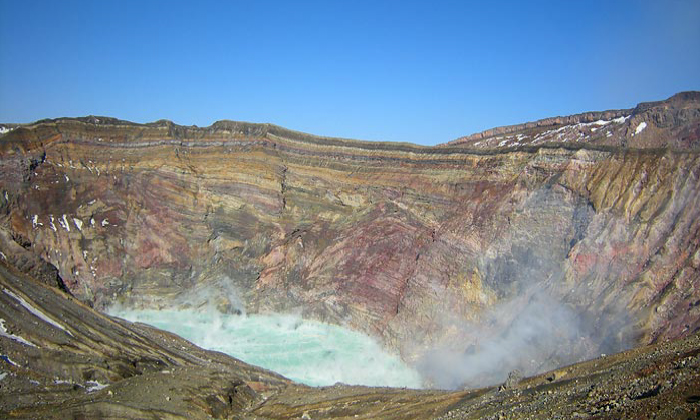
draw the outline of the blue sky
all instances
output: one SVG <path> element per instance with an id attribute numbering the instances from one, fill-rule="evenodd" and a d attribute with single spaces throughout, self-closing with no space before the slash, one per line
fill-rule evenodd
<path id="1" fill-rule="evenodd" d="M 642 101 L 664 99 L 681 90 L 700 90 L 700 0 L 544 1 L 192 1 L 0 1 L 0 122 L 24 122 L 63 116 L 106 115 L 143 123 L 167 117 L 179 124 L 206 126 L 220 119 L 266 122 L 316 134 L 362 139 L 436 144 L 492 127 L 593 110 L 631 107 Z"/>

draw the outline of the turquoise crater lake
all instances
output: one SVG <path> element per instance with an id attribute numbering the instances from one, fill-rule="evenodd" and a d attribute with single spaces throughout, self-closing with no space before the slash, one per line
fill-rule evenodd
<path id="1" fill-rule="evenodd" d="M 423 385 L 420 375 L 396 356 L 387 352 L 372 337 L 343 327 L 303 319 L 298 316 L 281 314 L 261 315 L 232 315 L 211 311 L 198 311 L 190 309 L 144 310 L 111 309 L 108 313 L 131 321 L 145 323 L 177 334 L 203 348 L 222 352 L 244 361 L 276 372 L 298 382 L 313 386 L 328 386 L 338 382 L 355 385 L 419 388 Z"/>

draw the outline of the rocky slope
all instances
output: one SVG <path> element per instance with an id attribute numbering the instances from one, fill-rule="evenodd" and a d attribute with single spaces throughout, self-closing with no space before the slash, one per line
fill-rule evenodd
<path id="1" fill-rule="evenodd" d="M 700 328 L 700 213 L 700 93 L 690 92 L 628 110 L 583 114 L 493 130 L 437 147 L 320 138 L 270 125 L 222 121 L 205 128 L 179 126 L 166 120 L 144 125 L 104 117 L 46 120 L 28 125 L 6 125 L 0 141 L 0 258 L 45 282 L 66 289 L 81 301 L 101 309 L 114 301 L 134 306 L 160 306 L 183 302 L 205 290 L 217 290 L 219 309 L 234 312 L 241 303 L 249 312 L 301 310 L 305 316 L 347 325 L 372 334 L 420 368 L 430 384 L 441 387 L 475 386 L 502 381 L 515 367 L 528 374 L 639 345 L 687 336 Z"/>
<path id="2" fill-rule="evenodd" d="M 521 379 L 513 373 L 503 386 L 456 392 L 354 387 L 339 384 L 331 387 L 313 388 L 295 384 L 275 374 L 246 364 L 219 353 L 202 350 L 174 335 L 143 325 L 110 318 L 96 312 L 69 295 L 44 285 L 0 262 L 0 417 L 5 418 L 160 418 L 168 419 L 231 418 L 281 419 L 304 418 L 446 418 L 690 418 L 700 416 L 700 335 L 694 334 L 686 339 L 661 343 L 559 369 L 536 377 Z"/>

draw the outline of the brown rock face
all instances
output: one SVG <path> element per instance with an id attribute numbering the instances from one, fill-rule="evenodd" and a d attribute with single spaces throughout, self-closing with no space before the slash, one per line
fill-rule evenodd
<path id="1" fill-rule="evenodd" d="M 469 378 L 477 382 L 501 380 L 515 367 L 527 374 L 641 343 L 684 336 L 700 328 L 700 213 L 700 162 L 699 157 L 700 93 L 687 93 L 630 110 L 572 116 L 501 129 L 460 140 L 453 146 L 429 147 L 320 138 L 272 126 L 224 121 L 205 128 L 183 127 L 164 121 L 144 125 L 100 117 L 43 121 L 15 128 L 0 139 L 0 199 L 2 259 L 29 270 L 57 268 L 60 279 L 75 297 L 101 308 L 115 301 L 135 306 L 163 306 L 203 288 L 235 289 L 249 312 L 301 310 L 305 316 L 348 325 L 375 335 L 420 367 L 439 386 L 460 386 Z M 444 361 L 461 366 L 490 365 L 486 370 L 445 368 Z"/>

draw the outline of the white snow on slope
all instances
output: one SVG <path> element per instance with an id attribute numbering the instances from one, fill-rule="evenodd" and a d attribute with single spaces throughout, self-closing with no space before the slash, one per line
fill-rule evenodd
<path id="1" fill-rule="evenodd" d="M 9 338 L 25 345 L 27 345 L 33 347 L 37 347 L 35 344 L 27 340 L 20 336 L 9 333 L 8 333 L 6 328 L 4 324 L 5 324 L 5 320 L 1 318 L 0 319 L 0 336 L 5 336 L 3 337 Z"/>
<path id="2" fill-rule="evenodd" d="M 99 382 L 95 381 L 87 381 L 86 384 L 87 385 L 86 390 L 89 393 L 103 389 L 109 386 L 109 384 L 103 384 Z"/>
<path id="3" fill-rule="evenodd" d="M 647 123 L 645 122 L 641 122 L 637 127 L 635 131 L 635 135 L 637 135 L 641 133 L 647 126 Z"/>
<path id="4" fill-rule="evenodd" d="M 59 219 L 59 224 L 68 232 L 70 232 L 70 227 L 65 214 L 63 214 L 61 219 Z"/>
<path id="5" fill-rule="evenodd" d="M 73 334 L 69 331 L 62 325 L 54 320 L 44 313 L 35 307 L 18 295 L 11 291 L 7 289 L 3 288 L 3 292 L 12 297 L 16 300 L 26 309 L 31 313 L 45 322 L 50 324 L 64 331 L 69 335 L 73 336 Z"/>
<path id="6" fill-rule="evenodd" d="M 15 366 L 20 366 L 10 358 L 9 355 L 6 355 L 0 354 L 0 359 L 6 360 L 9 363 Z"/>

